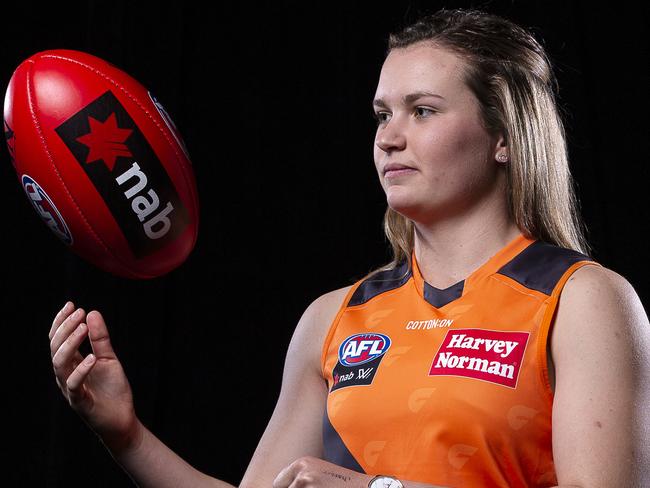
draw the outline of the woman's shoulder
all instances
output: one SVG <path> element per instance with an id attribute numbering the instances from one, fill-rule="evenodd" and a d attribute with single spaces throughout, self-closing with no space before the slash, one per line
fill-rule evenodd
<path id="1" fill-rule="evenodd" d="M 634 287 L 624 276 L 602 265 L 585 265 L 574 271 L 566 283 L 560 295 L 552 342 L 555 356 L 561 354 L 562 350 L 569 351 L 580 347 L 580 343 L 590 342 L 607 343 L 613 337 L 631 343 L 640 337 L 647 337 L 648 319 L 642 303 Z"/>
<path id="2" fill-rule="evenodd" d="M 612 297 L 623 298 L 627 300 L 638 298 L 635 290 L 633 286 L 625 277 L 613 270 L 594 262 L 595 265 L 585 265 L 574 271 L 567 281 L 564 287 L 561 295 L 565 302 L 592 301 L 600 295 Z"/>
<path id="3" fill-rule="evenodd" d="M 314 299 L 306 308 L 295 329 L 288 351 L 288 356 L 296 358 L 295 361 L 301 364 L 312 364 L 314 371 L 320 373 L 320 365 L 322 345 L 334 320 L 346 297 L 353 284 L 327 292 Z"/>
<path id="4" fill-rule="evenodd" d="M 336 316 L 350 290 L 354 285 L 347 286 L 332 290 L 321 295 L 311 302 L 308 309 L 310 308 L 316 323 L 315 325 L 320 329 L 324 329 L 325 333 Z"/>
<path id="5" fill-rule="evenodd" d="M 313 300 L 305 309 L 296 329 L 304 337 L 318 338 L 323 339 L 329 329 L 329 325 L 332 323 L 343 303 L 349 291 L 355 285 L 351 285 L 324 293 Z"/>
<path id="6" fill-rule="evenodd" d="M 598 310 L 604 313 L 636 313 L 643 312 L 643 307 L 634 286 L 623 276 L 617 272 L 602 265 L 586 265 L 579 268 L 572 273 L 564 286 L 560 295 L 559 307 L 575 316 L 586 313 L 586 310 Z"/>
<path id="7" fill-rule="evenodd" d="M 337 308 L 341 305 L 343 300 L 354 285 L 347 286 L 332 290 L 321 295 L 313 301 L 318 303 L 320 307 L 330 308 L 334 306 Z"/>

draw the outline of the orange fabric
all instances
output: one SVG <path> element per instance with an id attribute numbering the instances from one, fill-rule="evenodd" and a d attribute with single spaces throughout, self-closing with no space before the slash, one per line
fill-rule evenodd
<path id="1" fill-rule="evenodd" d="M 562 286 L 575 270 L 594 261 L 579 261 L 568 268 L 550 295 L 528 288 L 497 271 L 534 242 L 520 234 L 465 280 L 462 296 L 437 309 L 423 298 L 424 283 L 413 252 L 411 259 L 413 276 L 400 287 L 380 293 L 365 303 L 351 306 L 346 305 L 363 280 L 354 284 L 330 327 L 322 352 L 322 372 L 330 388 L 326 415 L 347 448 L 367 474 L 390 474 L 401 479 L 454 487 L 500 487 L 555 486 L 557 482 L 552 455 L 551 430 L 552 392 L 549 385 L 546 361 L 546 340 Z M 335 383 L 333 372 L 341 353 L 351 359 L 364 348 L 376 353 L 387 340 L 378 334 L 389 338 L 390 344 L 368 385 L 354 385 L 331 390 Z M 368 334 L 351 345 L 347 339 L 358 334 Z M 365 346 L 358 346 L 364 338 L 368 339 Z M 335 382 L 345 381 L 340 375 Z"/>

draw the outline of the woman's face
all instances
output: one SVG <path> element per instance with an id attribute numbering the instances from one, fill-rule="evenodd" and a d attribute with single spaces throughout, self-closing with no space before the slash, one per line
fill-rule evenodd
<path id="1" fill-rule="evenodd" d="M 383 64 L 373 104 L 378 123 L 374 148 L 374 161 L 389 207 L 414 221 L 425 224 L 460 215 L 485 202 L 487 198 L 504 198 L 505 175 L 495 159 L 500 139 L 489 135 L 481 125 L 478 101 L 463 81 L 462 76 L 465 63 L 452 52 L 420 42 L 406 48 L 392 50 Z M 414 168 L 409 171 L 383 173 L 390 162 Z"/>

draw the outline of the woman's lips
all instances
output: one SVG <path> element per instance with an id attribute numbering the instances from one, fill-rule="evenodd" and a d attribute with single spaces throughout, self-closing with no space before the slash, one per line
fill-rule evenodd
<path id="1" fill-rule="evenodd" d="M 402 169 L 391 170 L 387 171 L 384 176 L 386 178 L 393 178 L 409 174 L 416 171 L 415 169 L 411 168 L 400 168 Z"/>

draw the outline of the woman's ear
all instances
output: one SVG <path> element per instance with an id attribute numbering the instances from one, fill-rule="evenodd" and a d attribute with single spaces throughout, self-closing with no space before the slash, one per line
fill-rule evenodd
<path id="1" fill-rule="evenodd" d="M 497 137 L 497 141 L 494 150 L 494 159 L 500 163 L 506 163 L 509 159 L 509 153 L 508 148 L 505 137 L 500 132 Z"/>

